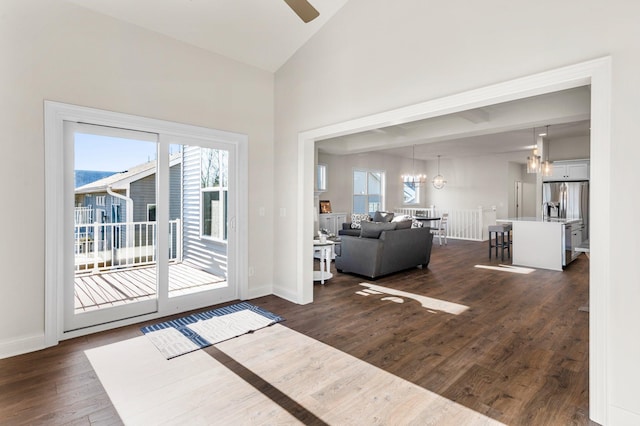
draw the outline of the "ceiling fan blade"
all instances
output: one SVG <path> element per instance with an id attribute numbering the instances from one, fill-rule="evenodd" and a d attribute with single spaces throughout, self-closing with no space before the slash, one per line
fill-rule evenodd
<path id="1" fill-rule="evenodd" d="M 311 21 L 319 16 L 319 12 L 306 0 L 284 0 L 295 13 L 306 23 Z"/>

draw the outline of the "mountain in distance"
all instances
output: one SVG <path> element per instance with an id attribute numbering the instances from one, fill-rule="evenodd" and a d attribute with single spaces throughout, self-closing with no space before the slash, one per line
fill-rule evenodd
<path id="1" fill-rule="evenodd" d="M 118 172 L 101 171 L 79 170 L 74 171 L 75 188 L 91 183 L 111 175 L 118 173 Z"/>

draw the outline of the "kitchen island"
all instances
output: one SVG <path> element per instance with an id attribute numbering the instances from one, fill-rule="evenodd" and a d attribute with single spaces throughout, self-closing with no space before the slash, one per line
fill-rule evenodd
<path id="1" fill-rule="evenodd" d="M 574 259 L 572 247 L 581 243 L 581 233 L 582 219 L 567 219 L 553 218 L 541 219 L 533 217 L 498 219 L 496 223 L 512 223 L 512 264 L 514 265 L 562 271 L 564 267 Z"/>

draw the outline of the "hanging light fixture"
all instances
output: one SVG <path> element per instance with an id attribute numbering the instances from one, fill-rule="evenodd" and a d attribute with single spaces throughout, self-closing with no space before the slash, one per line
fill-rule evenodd
<path id="1" fill-rule="evenodd" d="M 447 182 L 444 178 L 440 173 L 440 155 L 438 155 L 438 174 L 433 178 L 432 183 L 435 189 L 442 189 L 445 185 Z"/>
<path id="2" fill-rule="evenodd" d="M 424 184 L 426 182 L 427 174 L 415 174 L 415 145 L 413 145 L 412 158 L 413 166 L 412 170 L 412 174 L 406 174 L 401 176 L 404 183 L 411 183 L 417 186 Z"/>
<path id="3" fill-rule="evenodd" d="M 527 157 L 527 173 L 539 173 L 541 170 L 541 158 L 538 154 L 536 137 L 535 130 L 535 126 L 533 129 L 533 135 L 534 147 L 531 155 Z"/>
<path id="4" fill-rule="evenodd" d="M 548 176 L 552 176 L 553 170 L 552 171 L 552 166 L 549 160 L 550 142 L 549 140 L 547 143 L 546 149 L 544 149 L 544 151 L 546 159 L 542 165 L 541 164 L 541 169 L 542 175 L 546 177 Z M 541 136 L 546 136 L 548 139 L 549 135 L 549 125 L 547 125 L 546 127 L 546 131 L 543 135 L 542 133 Z"/>

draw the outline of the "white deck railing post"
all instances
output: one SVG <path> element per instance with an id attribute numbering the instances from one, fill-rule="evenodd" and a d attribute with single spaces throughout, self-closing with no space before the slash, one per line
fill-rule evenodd
<path id="1" fill-rule="evenodd" d="M 94 221 L 93 226 L 93 253 L 94 265 L 93 267 L 94 271 L 98 271 L 99 267 L 98 265 L 99 261 L 98 251 L 100 239 L 99 241 L 99 223 Z"/>
<path id="2" fill-rule="evenodd" d="M 152 265 L 156 262 L 157 226 L 156 222 L 110 223 L 95 223 L 86 225 L 76 224 L 74 229 L 75 237 L 75 252 L 76 260 L 75 269 L 76 273 L 95 273 L 116 268 Z M 182 225 L 180 219 L 169 221 L 169 229 L 171 241 L 175 236 L 175 249 L 172 243 L 170 259 L 181 263 L 183 255 L 182 234 Z M 91 233 L 94 239 L 88 238 Z"/>

